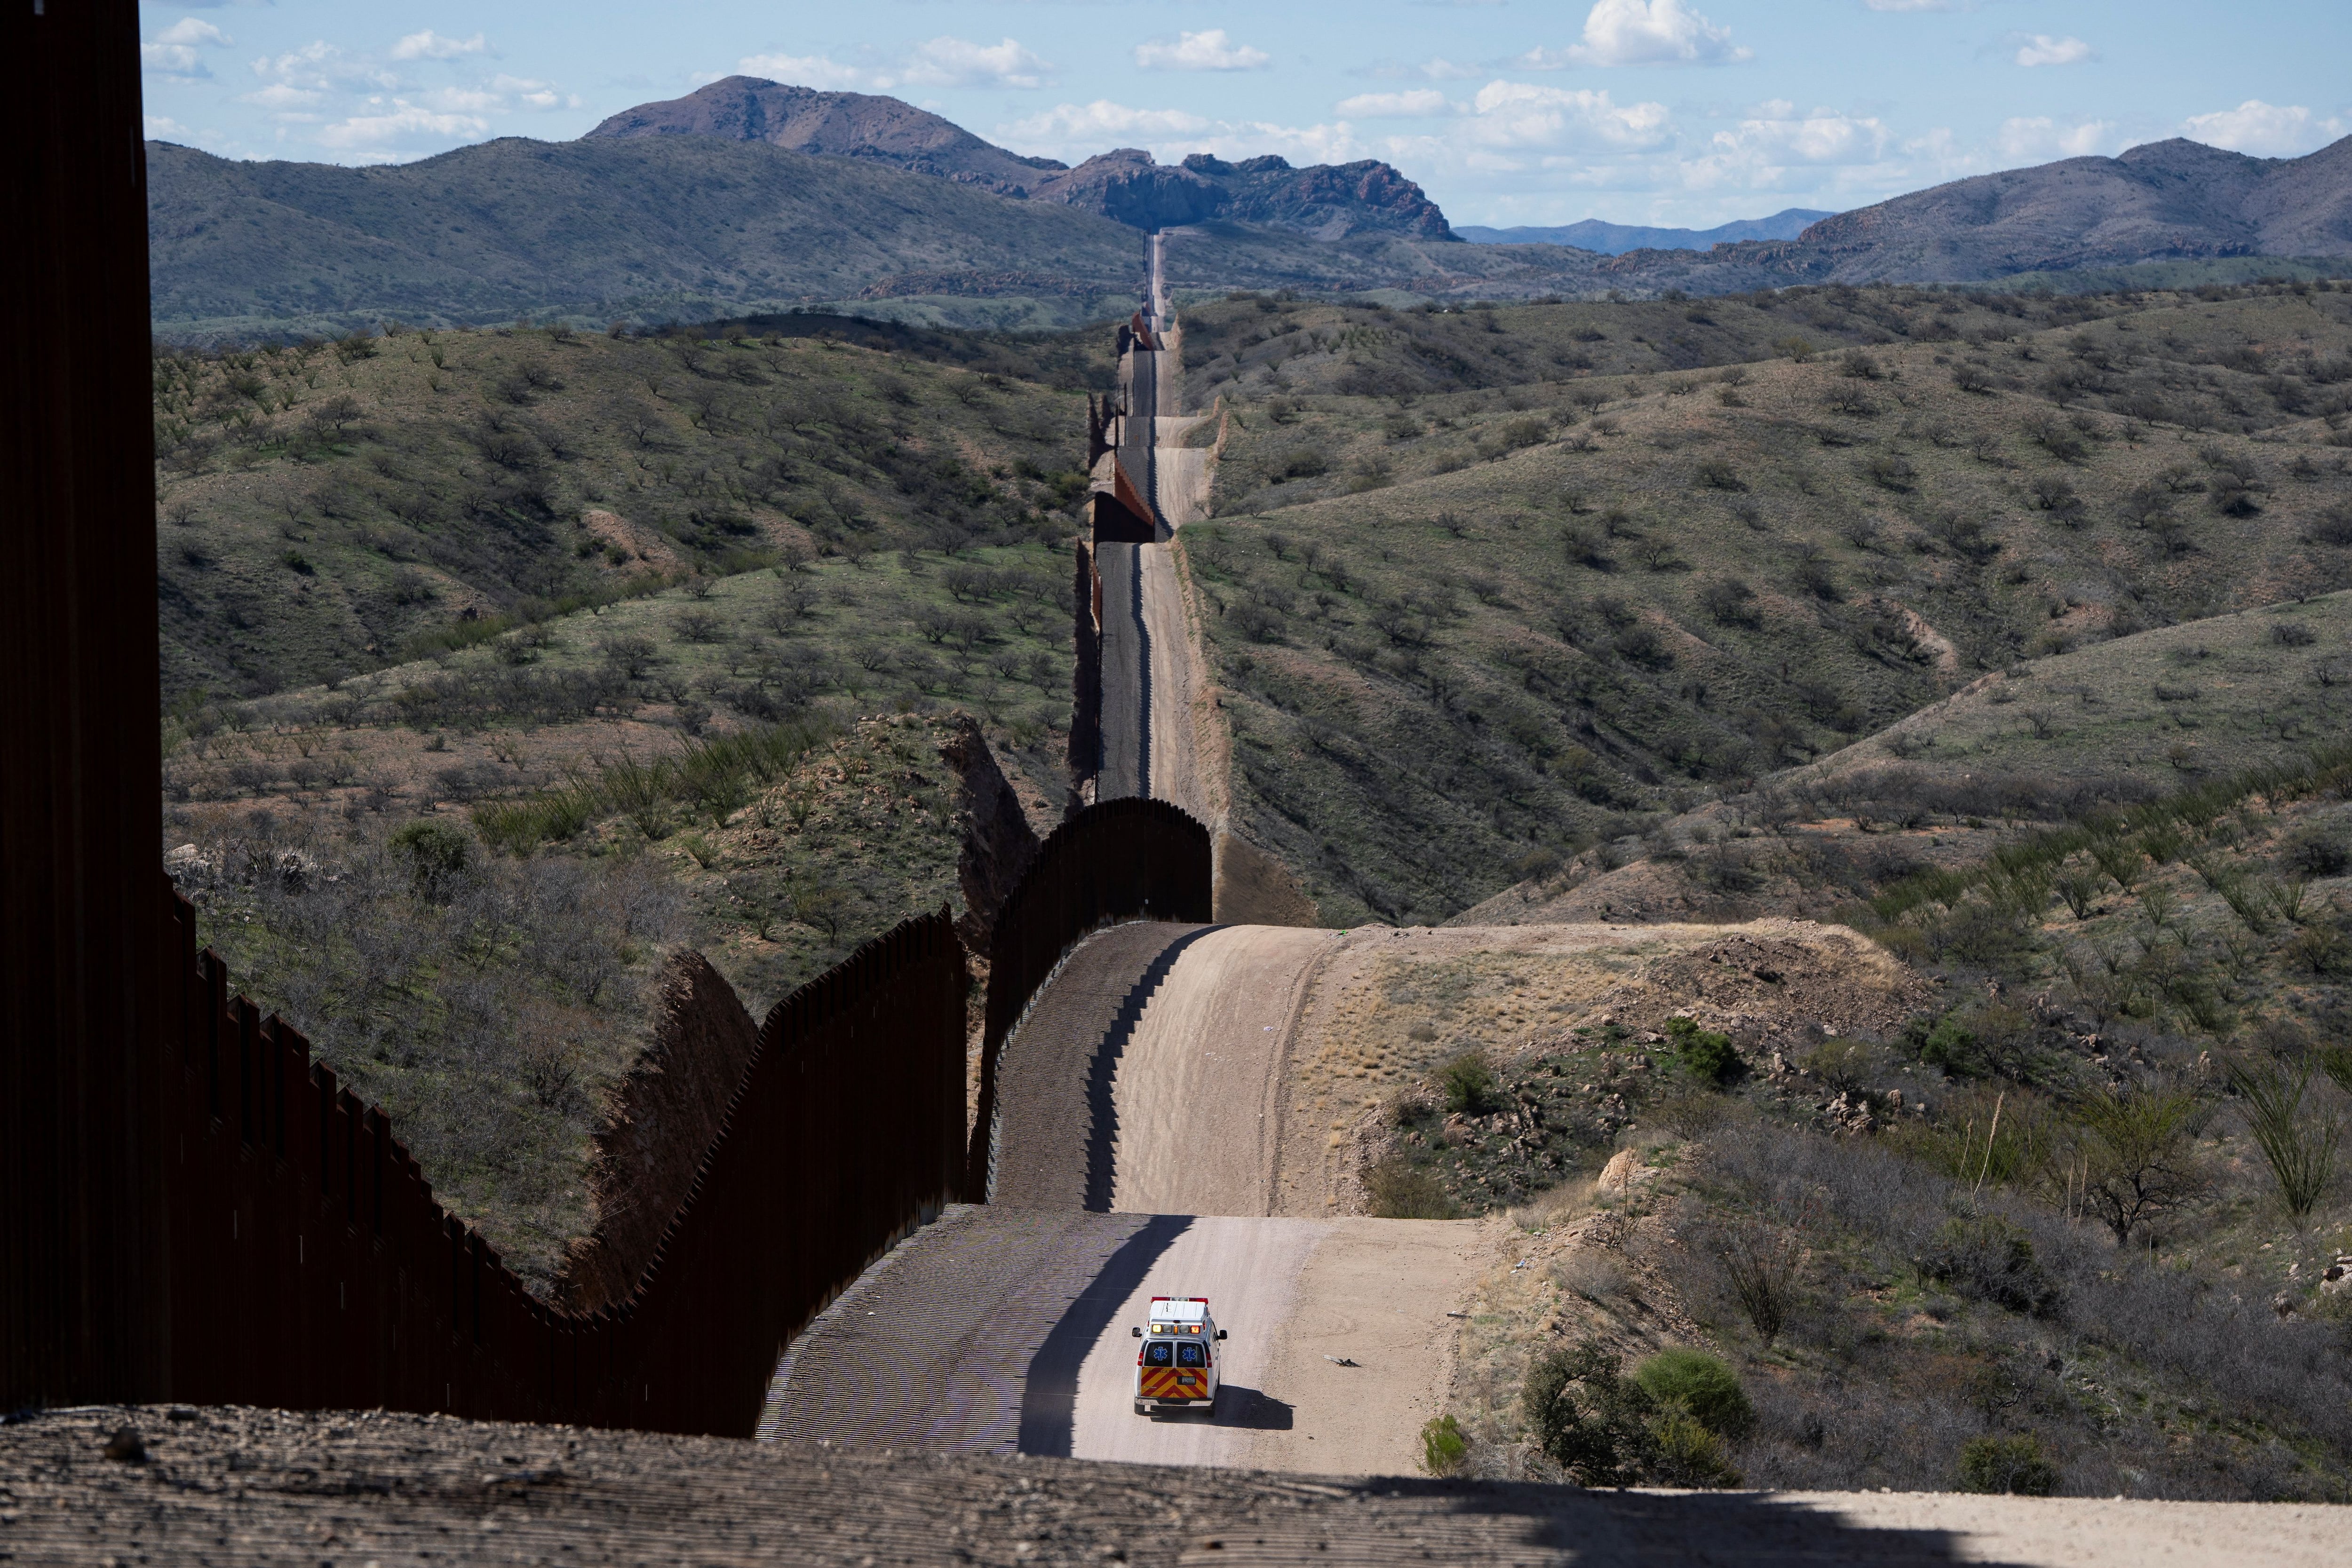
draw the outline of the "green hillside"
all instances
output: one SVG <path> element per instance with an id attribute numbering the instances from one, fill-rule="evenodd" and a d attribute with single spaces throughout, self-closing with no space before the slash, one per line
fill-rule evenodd
<path id="1" fill-rule="evenodd" d="M 353 674 L 585 605 L 793 557 L 1059 540 L 1075 526 L 1068 509 L 1082 486 L 1084 411 L 1079 387 L 1110 373 L 1097 347 L 848 328 L 838 336 L 791 337 L 771 330 L 619 339 L 541 329 L 423 332 L 219 354 L 161 352 L 154 361 L 166 695 L 249 695 Z"/>
<path id="2" fill-rule="evenodd" d="M 1330 922 L 1440 920 L 1518 879 L 1525 868 L 1884 728 L 1990 670 L 2126 633 L 2352 584 L 2352 295 L 2306 284 L 2188 295 L 1980 298 L 1925 290 L 1818 290 L 1727 300 L 1496 308 L 1441 316 L 1251 299 L 1195 308 L 1185 338 L 1195 385 L 1214 384 L 1235 414 L 1211 524 L 1186 532 L 1236 739 L 1236 792 L 1251 831 L 1300 870 Z"/>

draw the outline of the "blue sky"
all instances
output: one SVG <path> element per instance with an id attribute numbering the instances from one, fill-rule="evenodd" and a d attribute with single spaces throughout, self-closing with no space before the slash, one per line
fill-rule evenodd
<path id="1" fill-rule="evenodd" d="M 1276 152 L 1298 163 L 1381 157 L 1418 181 L 1455 223 L 1559 224 L 1585 219 L 1703 225 L 1794 206 L 1844 209 L 1957 177 L 2179 135 L 2266 157 L 2305 153 L 2352 131 L 2352 3 L 2341 0 L 1361 0 L 1341 5 L 899 0 L 823 5 L 716 0 L 353 4 L 283 0 L 277 4 L 142 5 L 149 133 L 232 157 L 362 162 L 410 160 L 496 136 L 572 139 L 614 111 L 734 73 L 905 98 L 1014 150 L 1075 162 L 1114 146 L 1145 146 L 1165 161 L 1202 149 L 1230 157 Z"/>

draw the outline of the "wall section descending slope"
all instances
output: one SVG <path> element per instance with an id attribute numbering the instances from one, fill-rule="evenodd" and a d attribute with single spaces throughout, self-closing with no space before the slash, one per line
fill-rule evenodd
<path id="1" fill-rule="evenodd" d="M 533 1299 L 480 1238 L 444 1214 L 383 1115 L 341 1089 L 295 1030 L 227 993 L 225 966 L 196 950 L 194 907 L 169 893 L 179 950 L 175 985 L 166 998 L 163 1148 L 171 1241 L 169 1397 L 199 1403 L 444 1411 L 469 1416 L 750 1437 L 781 1347 L 890 1244 L 956 1197 L 961 1170 L 964 958 L 946 912 L 902 924 L 775 1007 L 700 1170 L 635 1289 L 610 1309 L 575 1315 Z"/>
<path id="2" fill-rule="evenodd" d="M 1090 806 L 1069 819 L 1046 840 L 1027 873 L 999 915 L 992 944 L 979 1092 L 964 1180 L 965 1190 L 977 1197 L 987 1191 L 1001 1051 L 1029 1001 L 1074 944 L 1104 924 L 1134 919 L 1201 923 L 1209 920 L 1213 871 L 1209 831 L 1180 809 L 1165 802 L 1131 796 Z"/>

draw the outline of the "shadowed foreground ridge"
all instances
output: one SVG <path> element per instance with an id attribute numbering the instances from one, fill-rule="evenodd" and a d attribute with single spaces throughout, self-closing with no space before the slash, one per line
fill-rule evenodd
<path id="1" fill-rule="evenodd" d="M 205 1549 L 212 1563 L 352 1556 L 389 1565 L 452 1554 L 526 1563 L 574 1562 L 592 1539 L 602 1560 L 639 1562 L 790 1561 L 801 1563 L 1249 1562 L 1644 1563 L 1682 1562 L 1734 1527 L 1748 1540 L 1740 1560 L 1759 1564 L 1839 1562 L 1930 1564 L 1959 1560 L 1943 1531 L 1856 1530 L 1789 1502 L 1747 1497 L 1675 1498 L 1490 1482 L 1381 1479 L 1353 1482 L 1232 1471 L 692 1439 L 392 1415 L 308 1415 L 227 1406 L 174 1415 L 152 1406 L 51 1414 L 0 1432 L 0 1479 L 14 1510 L 4 1541 L 23 1561 L 93 1562 L 133 1540 L 152 1562 Z M 143 1462 L 109 1464 L 100 1449 L 127 1425 L 142 1434 Z M 115 1485 L 87 1484 L 94 1466 Z"/>
<path id="2" fill-rule="evenodd" d="M 1898 1494 L 1672 1494 L 1489 1482 L 1381 1479 L 1356 1481 L 1228 1470 L 749 1443 L 375 1413 L 305 1415 L 257 1409 L 145 1406 L 57 1412 L 0 1429 L 0 1485 L 10 1501 L 0 1542 L 20 1561 L 98 1563 L 135 1551 L 143 1561 L 422 1563 L 468 1559 L 544 1564 L 593 1560 L 620 1562 L 1316 1563 L 1577 1563 L 1586 1568 L 1709 1562 L 1780 1568 L 1806 1564 L 2061 1562 L 2116 1568 L 2148 1560 L 2207 1560 L 2221 1540 L 2237 1563 L 2315 1565 L 2340 1560 L 2341 1511 L 2305 1505 L 2178 1504 Z M 139 1432 L 142 1458 L 110 1462 L 102 1450 L 127 1426 Z"/>

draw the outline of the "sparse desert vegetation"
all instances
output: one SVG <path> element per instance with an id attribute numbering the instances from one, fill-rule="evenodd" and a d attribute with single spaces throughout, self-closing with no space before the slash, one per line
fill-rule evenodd
<path id="1" fill-rule="evenodd" d="M 1254 298 L 1194 307 L 1185 325 L 1194 385 L 1215 382 L 1234 416 L 1211 523 L 1184 534 L 1235 739 L 1235 792 L 1253 832 L 1285 854 L 1333 922 L 1443 920 L 1522 877 L 1530 856 L 1568 856 L 1881 731 L 1988 674 L 2145 630 L 2338 589 L 2352 581 L 2351 313 L 2334 287 L 2302 284 L 2179 294 L 2034 298 L 1926 289 L 1801 290 L 1692 302 L 1509 306 L 1427 314 Z M 2314 622 L 2312 642 L 2269 648 L 2279 722 L 2321 732 L 2340 707 L 2318 682 L 2345 651 Z M 2013 725 L 2043 743 L 2084 725 L 2079 697 L 2019 705 Z"/>

